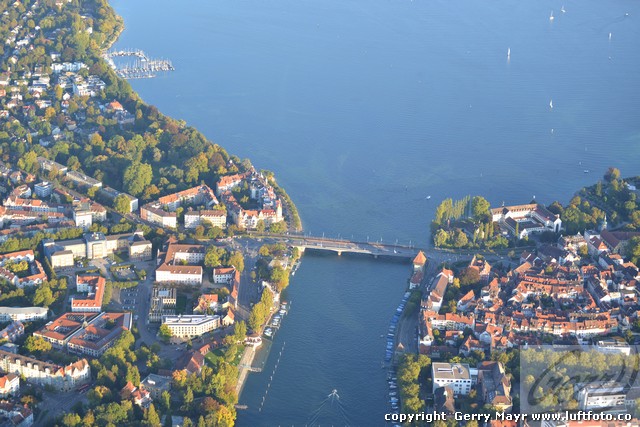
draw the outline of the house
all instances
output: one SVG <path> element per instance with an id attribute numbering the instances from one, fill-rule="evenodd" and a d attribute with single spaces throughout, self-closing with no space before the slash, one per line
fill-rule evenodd
<path id="1" fill-rule="evenodd" d="M 174 288 L 167 288 L 153 287 L 151 299 L 149 314 L 148 318 L 150 322 L 160 322 L 165 315 L 175 315 L 175 310 L 177 299 L 177 290 Z"/>
<path id="2" fill-rule="evenodd" d="M 448 386 L 437 388 L 434 393 L 434 408 L 435 412 L 448 414 L 446 415 L 450 416 L 456 412 L 455 405 L 454 392 L 452 388 Z"/>
<path id="3" fill-rule="evenodd" d="M 2 426 L 13 427 L 30 427 L 34 424 L 33 411 L 25 404 L 20 404 L 9 401 L 0 401 L 0 422 Z"/>
<path id="4" fill-rule="evenodd" d="M 204 294 L 199 297 L 196 307 L 193 310 L 194 313 L 201 313 L 216 312 L 218 305 L 218 294 Z"/>
<path id="5" fill-rule="evenodd" d="M 229 326 L 233 325 L 235 321 L 235 316 L 233 310 L 229 308 L 226 315 L 222 318 L 222 325 L 226 327 Z"/>
<path id="6" fill-rule="evenodd" d="M 24 334 L 24 326 L 22 322 L 18 321 L 14 321 L 11 323 L 0 332 L 0 340 L 6 340 L 10 342 L 14 342 Z"/>
<path id="7" fill-rule="evenodd" d="M 150 406 L 153 401 L 151 397 L 151 393 L 147 390 L 142 387 L 135 387 L 130 381 L 120 390 L 120 398 L 123 400 L 130 400 L 136 405 L 142 408 L 146 409 Z"/>
<path id="8" fill-rule="evenodd" d="M 172 380 L 169 378 L 151 373 L 146 378 L 141 381 L 140 386 L 146 390 L 150 392 L 152 399 L 159 399 L 164 391 L 170 392 Z"/>
<path id="9" fill-rule="evenodd" d="M 45 386 L 50 386 L 60 391 L 69 391 L 80 385 L 87 383 L 91 377 L 90 368 L 86 359 L 82 359 L 74 363 L 64 366 L 57 365 L 28 357 L 0 351 L 0 370 L 22 376 L 29 382 Z"/>
<path id="10" fill-rule="evenodd" d="M 482 395 L 485 403 L 490 405 L 502 412 L 510 412 L 513 404 L 511 396 L 511 383 L 509 378 L 506 374 L 504 367 L 501 362 L 489 361 L 484 361 L 478 367 L 478 381 L 481 386 Z"/>
<path id="11" fill-rule="evenodd" d="M 418 271 L 423 272 L 427 259 L 423 251 L 419 251 L 415 258 L 412 261 L 414 273 Z"/>
<path id="12" fill-rule="evenodd" d="M 433 362 L 431 371 L 433 382 L 433 394 L 439 387 L 450 387 L 453 391 L 455 396 L 460 395 L 468 395 L 471 390 L 471 387 L 477 383 L 477 378 L 478 374 L 476 369 L 470 368 L 468 364 Z"/>
<path id="13" fill-rule="evenodd" d="M 0 397 L 5 398 L 11 395 L 15 395 L 19 392 L 20 380 L 18 376 L 12 373 L 8 373 L 0 376 Z"/>
<path id="14" fill-rule="evenodd" d="M 216 284 L 224 284 L 228 285 L 228 284 L 232 283 L 236 271 L 235 267 L 217 267 L 213 269 L 213 282 Z"/>
<path id="15" fill-rule="evenodd" d="M 204 366 L 205 364 L 205 358 L 201 353 L 197 351 L 191 350 L 178 360 L 176 364 L 175 370 L 180 371 L 185 371 L 189 374 L 199 374 Z"/>

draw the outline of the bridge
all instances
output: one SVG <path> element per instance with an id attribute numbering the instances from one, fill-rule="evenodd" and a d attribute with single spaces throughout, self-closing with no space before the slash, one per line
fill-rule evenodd
<path id="1" fill-rule="evenodd" d="M 290 234 L 292 235 L 267 234 L 265 237 L 283 242 L 297 248 L 302 252 L 309 250 L 329 252 L 335 253 L 339 256 L 343 254 L 354 254 L 371 255 L 376 258 L 381 257 L 387 257 L 401 259 L 413 259 L 417 254 L 422 249 L 414 246 L 398 244 L 390 244 L 379 242 L 368 242 L 342 239 L 308 236 Z"/>

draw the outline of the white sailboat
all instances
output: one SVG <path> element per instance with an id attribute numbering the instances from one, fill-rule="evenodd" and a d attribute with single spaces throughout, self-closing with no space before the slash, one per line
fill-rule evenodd
<path id="1" fill-rule="evenodd" d="M 549 20 L 552 21 L 554 20 L 553 10 L 552 12 L 551 10 L 551 14 Z"/>
<path id="2" fill-rule="evenodd" d="M 552 108 L 553 110 L 553 102 L 551 99 L 549 105 L 551 110 Z"/>
<path id="3" fill-rule="evenodd" d="M 510 48 L 508 48 L 507 55 L 508 58 L 510 58 L 510 52 L 511 54 Z"/>
<path id="4" fill-rule="evenodd" d="M 612 38 L 612 34 L 610 31 L 609 36 L 609 40 L 610 42 Z"/>
<path id="5" fill-rule="evenodd" d="M 564 4 L 561 8 L 561 12 L 563 13 L 567 12 L 566 11 L 564 7 Z"/>

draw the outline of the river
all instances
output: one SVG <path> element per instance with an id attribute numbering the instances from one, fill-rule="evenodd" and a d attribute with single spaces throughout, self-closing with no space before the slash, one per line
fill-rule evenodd
<path id="1" fill-rule="evenodd" d="M 114 0 L 113 4 L 127 26 L 116 46 L 141 48 L 151 56 L 171 59 L 177 71 L 154 79 L 132 81 L 133 88 L 164 113 L 186 121 L 232 153 L 250 158 L 257 167 L 273 170 L 298 206 L 306 230 L 316 234 L 426 244 L 432 211 L 442 198 L 482 193 L 495 205 L 510 203 L 567 201 L 575 190 L 600 178 L 608 166 L 618 166 L 624 175 L 637 175 L 640 156 L 640 79 L 636 76 L 640 65 L 640 3 L 629 1 L 518 1 L 324 0 L 250 0 L 222 1 Z M 293 305 L 273 348 L 286 344 L 262 412 L 257 412 L 279 352 L 273 351 L 263 374 L 251 374 L 240 401 L 250 408 L 239 412 L 238 425 L 300 425 L 307 422 L 332 389 L 337 389 L 352 425 L 381 425 L 385 406 L 384 373 L 378 368 L 384 354 L 384 342 L 380 338 L 402 294 L 408 273 L 407 266 L 369 260 L 307 256 L 288 291 Z M 336 403 L 327 409 L 319 424 L 346 424 Z"/>

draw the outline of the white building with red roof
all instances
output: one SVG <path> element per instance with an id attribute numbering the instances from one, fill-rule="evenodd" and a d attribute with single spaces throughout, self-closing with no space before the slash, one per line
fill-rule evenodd
<path id="1" fill-rule="evenodd" d="M 72 308 L 72 312 L 101 312 L 102 307 L 106 281 L 103 277 L 95 275 L 78 275 L 76 278 L 76 286 L 78 292 L 86 292 L 87 294 L 86 298 L 72 298 L 71 306 Z"/>

